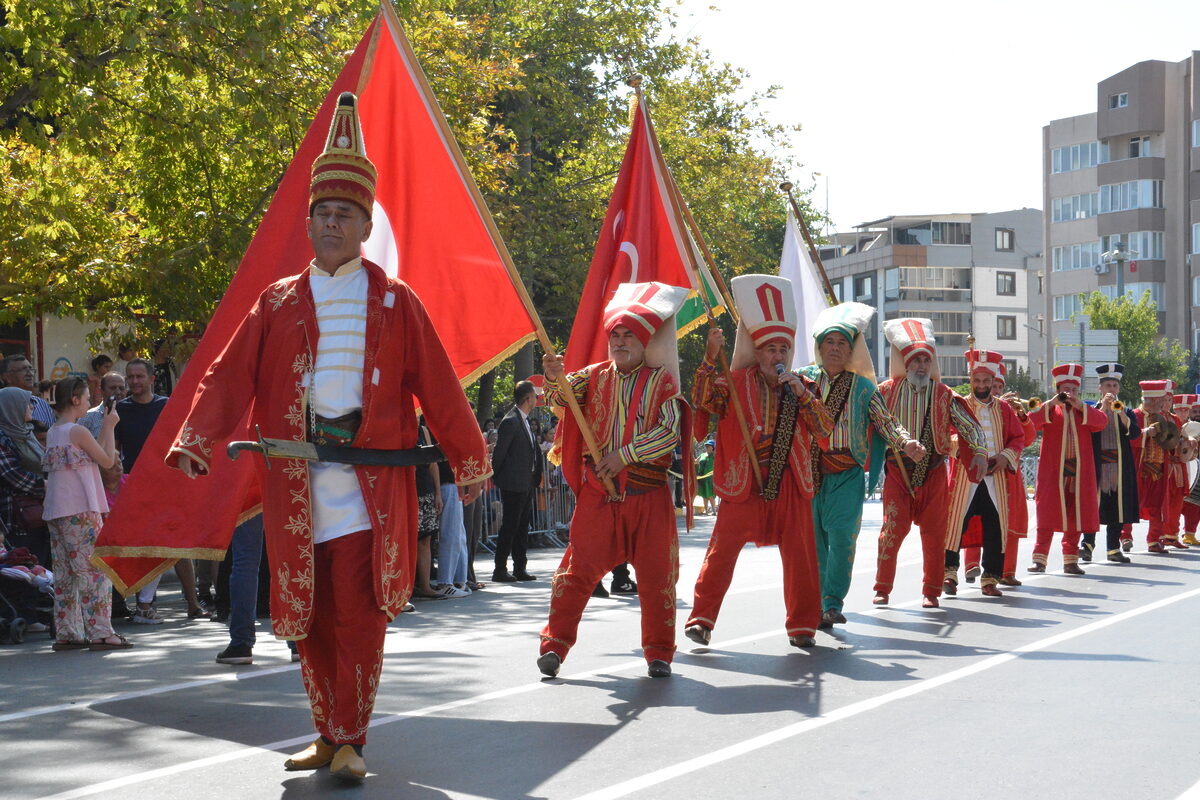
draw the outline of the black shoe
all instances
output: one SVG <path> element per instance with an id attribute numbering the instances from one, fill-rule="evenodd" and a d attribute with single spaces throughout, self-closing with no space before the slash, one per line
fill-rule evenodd
<path id="1" fill-rule="evenodd" d="M 218 609 L 209 617 L 210 621 L 222 623 L 227 623 L 230 616 L 230 611 L 227 609 Z"/>
<path id="2" fill-rule="evenodd" d="M 797 635 L 789 637 L 789 644 L 794 647 L 803 649 L 806 648 L 814 647 L 816 643 L 813 637 L 805 635 Z"/>
<path id="3" fill-rule="evenodd" d="M 1120 563 L 1130 563 L 1130 559 L 1122 553 L 1119 548 L 1108 552 L 1107 559 L 1109 562 Z"/>
<path id="4" fill-rule="evenodd" d="M 504 572 L 498 571 L 494 572 L 492 576 L 492 582 L 499 583 L 513 583 L 517 581 L 517 578 L 505 570 Z"/>
<path id="5" fill-rule="evenodd" d="M 611 584 L 610 588 L 611 594 L 631 595 L 637 593 L 637 584 L 632 580 L 627 578 L 622 580 L 614 579 Z"/>
<path id="6" fill-rule="evenodd" d="M 653 678 L 663 678 L 670 677 L 672 673 L 671 665 L 667 662 L 662 660 L 652 660 L 648 666 L 648 675 Z"/>
<path id="7" fill-rule="evenodd" d="M 605 598 L 609 598 L 610 596 L 608 590 L 604 587 L 602 582 L 598 582 L 591 594 L 592 597 Z"/>
<path id="8" fill-rule="evenodd" d="M 532 575 L 522 569 L 513 573 L 514 580 L 521 582 L 528 582 L 537 580 L 536 576 Z"/>
<path id="9" fill-rule="evenodd" d="M 1133 544 L 1132 539 L 1121 539 L 1121 550 L 1126 553 L 1131 551 Z"/>
<path id="10" fill-rule="evenodd" d="M 549 652 L 540 656 L 536 662 L 539 670 L 542 674 L 548 677 L 556 677 L 560 669 L 562 661 L 561 657 L 557 653 Z"/>
<path id="11" fill-rule="evenodd" d="M 247 665 L 252 664 L 252 647 L 245 645 L 239 645 L 229 644 L 216 658 L 216 663 L 238 665 Z"/>
<path id="12" fill-rule="evenodd" d="M 1087 542 L 1081 542 L 1079 548 L 1078 554 L 1080 559 L 1087 562 L 1091 562 L 1094 548 L 1094 545 Z"/>
<path id="13" fill-rule="evenodd" d="M 696 643 L 703 646 L 708 646 L 711 640 L 711 630 L 702 625 L 694 624 L 685 627 L 684 633 L 687 638 Z"/>

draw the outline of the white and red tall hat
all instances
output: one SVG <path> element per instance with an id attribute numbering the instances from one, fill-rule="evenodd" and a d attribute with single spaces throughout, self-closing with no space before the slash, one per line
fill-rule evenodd
<path id="1" fill-rule="evenodd" d="M 1003 389 L 1006 385 L 1007 368 L 1003 362 L 1001 362 L 999 372 L 994 378 L 994 387 L 997 391 Z"/>
<path id="2" fill-rule="evenodd" d="M 929 355 L 933 362 L 932 377 L 934 381 L 940 380 L 940 371 L 936 355 L 935 337 L 932 321 L 924 318 L 903 318 L 885 321 L 883 325 L 885 336 L 892 346 L 890 372 L 892 377 L 898 379 L 905 377 L 908 362 L 918 354 L 923 353 Z"/>
<path id="3" fill-rule="evenodd" d="M 678 379 L 678 355 L 675 317 L 687 298 L 690 290 L 657 282 L 621 283 L 605 308 L 603 322 L 606 335 L 619 326 L 627 326 L 645 347 L 645 363 L 652 367 L 667 367 Z"/>
<path id="4" fill-rule="evenodd" d="M 797 327 L 797 315 L 791 281 L 782 277 L 760 274 L 747 274 L 732 278 L 730 288 L 740 319 L 735 344 L 732 368 L 737 369 L 755 363 L 754 350 L 772 341 L 782 341 L 794 350 Z"/>
<path id="5" fill-rule="evenodd" d="M 1052 370 L 1052 376 L 1057 387 L 1067 383 L 1073 383 L 1077 386 L 1081 386 L 1083 378 L 1084 368 L 1082 364 L 1073 362 L 1056 365 Z"/>
<path id="6" fill-rule="evenodd" d="M 1177 410 L 1181 409 L 1186 410 L 1200 402 L 1200 395 L 1194 394 L 1178 394 L 1174 396 L 1174 406 Z"/>
<path id="7" fill-rule="evenodd" d="M 1139 384 L 1143 399 L 1154 398 L 1169 397 L 1173 395 L 1173 391 L 1175 387 L 1175 381 L 1168 379 L 1161 380 L 1148 380 L 1140 381 Z"/>
<path id="8" fill-rule="evenodd" d="M 986 372 L 994 378 L 1000 378 L 1003 372 L 1003 356 L 999 352 L 983 350 L 970 350 L 965 353 L 969 373 L 973 375 L 977 370 Z"/>

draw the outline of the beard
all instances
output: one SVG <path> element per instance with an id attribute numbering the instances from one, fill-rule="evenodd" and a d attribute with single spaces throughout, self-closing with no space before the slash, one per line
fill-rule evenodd
<path id="1" fill-rule="evenodd" d="M 929 374 L 921 375 L 912 370 L 907 370 L 907 379 L 915 388 L 923 390 L 930 385 L 931 379 Z"/>
<path id="2" fill-rule="evenodd" d="M 990 400 L 993 396 L 991 389 L 982 393 L 977 391 L 972 390 L 975 398 L 980 402 L 985 403 Z"/>

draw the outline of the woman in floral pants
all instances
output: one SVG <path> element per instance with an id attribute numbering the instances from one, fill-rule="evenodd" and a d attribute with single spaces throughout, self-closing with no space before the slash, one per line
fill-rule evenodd
<path id="1" fill-rule="evenodd" d="M 105 650 L 129 648 L 131 644 L 125 638 L 114 633 L 111 624 L 111 583 L 90 561 L 102 522 L 101 514 L 109 511 L 99 470 L 110 467 L 115 459 L 114 429 L 119 417 L 112 408 L 103 417 L 99 442 L 77 421 L 88 409 L 87 383 L 82 378 L 67 377 L 56 384 L 57 421 L 48 433 L 43 465 L 48 473 L 43 515 L 50 528 L 55 578 L 55 617 L 56 639 L 52 649 L 59 651 L 80 649 Z"/>

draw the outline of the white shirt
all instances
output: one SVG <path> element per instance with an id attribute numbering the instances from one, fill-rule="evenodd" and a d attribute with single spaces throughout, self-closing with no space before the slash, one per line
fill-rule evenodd
<path id="1" fill-rule="evenodd" d="M 314 411 L 324 417 L 337 417 L 362 408 L 368 278 L 359 257 L 339 267 L 332 276 L 311 264 L 309 277 L 315 305 L 319 336 L 309 396 Z M 314 462 L 309 466 L 313 505 L 313 538 L 317 544 L 372 527 L 353 465 Z"/>
<path id="2" fill-rule="evenodd" d="M 987 404 L 982 404 L 977 415 L 977 419 L 983 432 L 983 436 L 987 457 L 997 456 L 1001 449 L 1001 431 L 997 431 L 993 428 L 990 407 L 990 403 L 999 402 L 993 399 Z M 993 504 L 998 508 L 998 500 L 995 485 L 995 475 L 984 476 L 982 483 L 987 485 L 989 496 Z M 967 499 L 968 507 L 973 498 L 980 484 L 971 484 L 968 493 Z"/>

